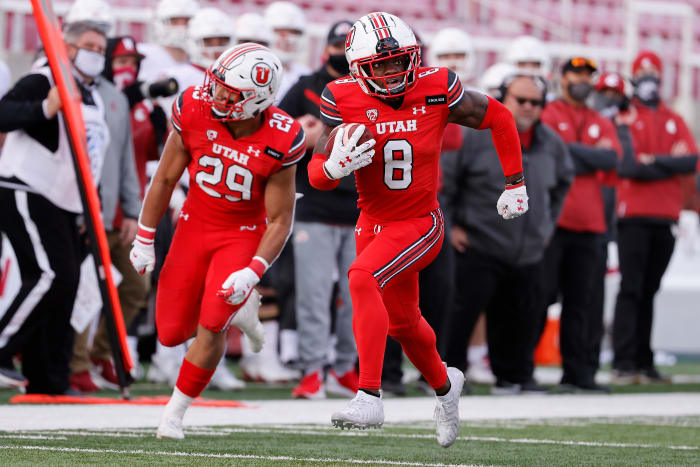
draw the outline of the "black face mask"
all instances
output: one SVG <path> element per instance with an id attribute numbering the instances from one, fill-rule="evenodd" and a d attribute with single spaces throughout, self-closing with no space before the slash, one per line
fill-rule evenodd
<path id="1" fill-rule="evenodd" d="M 658 77 L 651 75 L 646 75 L 634 80 L 635 96 L 639 98 L 645 106 L 656 107 L 660 100 L 659 92 L 660 80 Z"/>
<path id="2" fill-rule="evenodd" d="M 606 118 L 611 119 L 620 112 L 627 110 L 629 102 L 628 98 L 626 96 L 620 97 L 612 97 L 597 93 L 593 96 L 593 108 Z"/>
<path id="3" fill-rule="evenodd" d="M 584 102 L 588 96 L 591 92 L 593 88 L 591 84 L 586 82 L 581 82 L 577 83 L 570 83 L 567 88 L 569 94 L 571 98 L 579 102 Z"/>
<path id="4" fill-rule="evenodd" d="M 345 54 L 333 54 L 329 55 L 327 63 L 337 72 L 343 76 L 348 75 L 349 73 L 349 65 L 346 58 Z"/>

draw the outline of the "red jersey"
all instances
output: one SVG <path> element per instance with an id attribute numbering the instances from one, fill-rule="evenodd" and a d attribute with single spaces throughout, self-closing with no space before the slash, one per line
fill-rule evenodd
<path id="1" fill-rule="evenodd" d="M 251 135 L 234 140 L 225 123 L 203 115 L 199 97 L 201 86 L 194 86 L 186 89 L 173 104 L 172 123 L 181 136 L 185 147 L 191 157 L 188 169 L 190 176 L 190 186 L 184 208 L 189 215 L 204 216 L 215 222 L 238 225 L 251 225 L 264 223 L 266 216 L 264 201 L 264 193 L 268 177 L 280 170 L 298 163 L 305 154 L 306 142 L 300 124 L 283 111 L 273 106 L 265 109 L 261 127 Z"/>
<path id="2" fill-rule="evenodd" d="M 602 139 L 609 139 L 613 149 L 620 155 L 621 148 L 617 132 L 612 122 L 586 106 L 576 108 L 570 105 L 563 100 L 557 100 L 547 104 L 541 115 L 541 120 L 557 132 L 566 144 L 577 142 L 590 146 L 594 146 Z M 589 232 L 602 233 L 606 232 L 606 226 L 604 208 L 601 190 L 602 185 L 609 184 L 614 173 L 599 171 L 591 174 L 581 174 L 576 176 L 565 200 L 557 225 L 566 229 L 579 232 Z"/>
<path id="3" fill-rule="evenodd" d="M 365 94 L 353 78 L 342 78 L 329 83 L 323 91 L 321 101 L 321 118 L 328 126 L 336 126 L 342 123 L 362 123 L 373 134 L 376 141 L 372 163 L 354 172 L 359 196 L 358 205 L 365 215 L 378 221 L 392 221 L 425 216 L 438 207 L 437 194 L 440 150 L 449 113 L 463 99 L 464 91 L 457 75 L 446 68 L 438 67 L 429 68 L 421 67 L 416 70 L 416 85 L 404 98 L 399 108 L 395 109 L 383 100 Z"/>
<path id="4" fill-rule="evenodd" d="M 678 220 L 685 197 L 693 194 L 694 180 L 692 176 L 677 175 L 665 179 L 649 181 L 643 181 L 627 178 L 619 180 L 617 213 L 620 218 L 661 218 Z M 645 106 L 635 100 L 630 109 L 629 118 L 633 120 L 629 126 L 637 160 L 643 154 L 655 155 L 655 157 L 670 157 L 674 146 L 681 144 L 685 146 L 685 153 L 689 155 L 697 153 L 697 147 L 692 134 L 681 117 L 661 102 L 656 109 Z"/>

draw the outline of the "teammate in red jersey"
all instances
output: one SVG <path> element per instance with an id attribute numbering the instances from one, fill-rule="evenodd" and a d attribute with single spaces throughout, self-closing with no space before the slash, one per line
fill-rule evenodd
<path id="1" fill-rule="evenodd" d="M 440 147 L 445 126 L 450 122 L 481 129 L 490 128 L 505 175 L 505 189 L 497 204 L 498 210 L 506 220 L 527 212 L 527 199 L 522 168 L 520 143 L 512 116 L 502 104 L 477 92 L 464 91 L 457 75 L 445 68 L 420 68 L 420 51 L 413 33 L 401 19 L 388 13 L 378 12 L 361 17 L 349 32 L 346 41 L 346 57 L 350 65 L 351 77 L 334 81 L 322 93 L 321 116 L 326 127 L 308 169 L 311 184 L 318 189 L 334 189 L 340 178 L 355 173 L 361 211 L 356 228 L 357 258 L 348 272 L 354 312 L 353 326 L 360 360 L 360 390 L 348 406 L 332 415 L 332 424 L 342 428 L 380 427 L 385 419 L 379 390 L 386 336 L 390 335 L 400 342 L 406 355 L 436 391 L 436 429 L 438 443 L 446 448 L 455 441 L 459 429 L 458 403 L 465 376 L 456 368 L 446 368 L 436 349 L 434 332 L 421 316 L 418 304 L 418 272 L 432 261 L 439 251 L 443 238 L 443 220 L 436 196 Z M 349 122 L 364 124 L 376 138 L 354 147 L 365 127 L 356 130 L 346 146 L 342 144 L 343 129 L 339 129 L 330 155 L 326 158 L 322 153 L 332 127 Z"/>
<path id="2" fill-rule="evenodd" d="M 245 43 L 231 48 L 222 54 L 208 71 L 204 85 L 186 89 L 173 104 L 172 121 L 175 130 L 168 139 L 158 168 L 146 196 L 139 221 L 139 231 L 131 253 L 132 264 L 140 272 L 151 271 L 154 264 L 153 240 L 156 226 L 167 207 L 173 189 L 186 167 L 190 176 L 190 187 L 170 249 L 160 276 L 156 305 L 156 324 L 160 341 L 167 346 L 179 345 L 197 333 L 184 359 L 172 397 L 166 407 L 157 433 L 158 437 L 183 438 L 182 419 L 192 400 L 198 397 L 209 381 L 225 350 L 225 331 L 230 324 L 238 326 L 250 339 L 253 348 L 259 351 L 263 343 L 262 326 L 258 319 L 259 297 L 253 288 L 273 260 L 278 256 L 290 232 L 295 196 L 295 164 L 305 155 L 305 137 L 298 123 L 281 110 L 271 106 L 279 87 L 282 67 L 278 58 L 268 49 L 257 44 Z"/>

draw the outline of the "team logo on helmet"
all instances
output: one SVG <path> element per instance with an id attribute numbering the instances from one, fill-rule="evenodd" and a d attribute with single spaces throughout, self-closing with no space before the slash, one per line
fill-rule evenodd
<path id="1" fill-rule="evenodd" d="M 355 32 L 355 27 L 353 26 L 348 32 L 346 36 L 345 47 L 346 50 L 351 48 L 353 40 L 354 40 Z"/>
<path id="2" fill-rule="evenodd" d="M 265 86 L 269 84 L 272 80 L 273 71 L 268 64 L 262 63 L 258 63 L 252 68 L 251 75 L 252 81 L 258 86 Z"/>
<path id="3" fill-rule="evenodd" d="M 370 109 L 366 110 L 366 115 L 368 119 L 372 122 L 375 122 L 378 117 L 378 109 L 374 108 L 372 109 Z"/>

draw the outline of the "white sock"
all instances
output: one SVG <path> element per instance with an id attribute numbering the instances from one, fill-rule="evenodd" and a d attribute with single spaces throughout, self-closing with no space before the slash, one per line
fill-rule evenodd
<path id="1" fill-rule="evenodd" d="M 185 413 L 194 399 L 191 397 L 184 394 L 176 387 L 175 387 L 172 395 L 164 410 L 163 419 L 169 418 L 170 419 L 175 419 L 182 422 Z"/>

